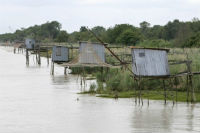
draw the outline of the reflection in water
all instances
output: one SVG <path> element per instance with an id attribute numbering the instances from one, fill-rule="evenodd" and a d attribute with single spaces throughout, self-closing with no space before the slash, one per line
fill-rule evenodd
<path id="1" fill-rule="evenodd" d="M 30 66 L 26 67 L 24 55 L 18 54 L 14 55 L 11 49 L 0 48 L 0 133 L 67 133 L 65 132 L 74 133 L 140 133 L 160 132 L 169 133 L 200 132 L 200 104 L 188 105 L 184 103 L 180 103 L 173 107 L 171 103 L 166 106 L 163 105 L 163 101 L 150 101 L 150 105 L 148 108 L 146 103 L 143 107 L 134 105 L 134 99 L 121 99 L 117 100 L 103 98 L 87 95 L 76 94 L 81 91 L 80 80 L 76 75 L 63 75 L 63 67 L 55 66 L 55 76 L 50 76 L 50 69 L 46 64 L 46 59 L 42 58 L 42 64 L 40 67 L 30 61 Z M 92 80 L 87 82 L 87 90 L 90 84 L 96 81 Z"/>
<path id="2" fill-rule="evenodd" d="M 172 107 L 165 106 L 159 102 L 157 102 L 152 104 L 148 107 L 138 107 L 134 109 L 133 124 L 134 130 L 135 128 L 134 132 L 145 132 L 143 133 L 150 132 L 170 132 L 171 130 L 170 128 L 172 123 L 173 117 Z"/>
<path id="3" fill-rule="evenodd" d="M 195 131 L 199 129 L 196 129 L 196 126 L 199 126 L 200 129 L 200 123 L 196 123 L 199 121 L 199 115 L 198 118 L 194 118 L 196 117 L 195 113 L 196 105 L 194 104 L 190 105 L 192 106 L 188 106 L 187 111 L 187 115 L 186 119 L 188 119 L 187 125 L 188 125 L 187 131 L 188 130 L 189 131 Z"/>
<path id="4" fill-rule="evenodd" d="M 63 75 L 61 76 L 52 76 L 52 80 L 53 84 L 57 85 L 55 84 L 60 85 L 58 84 L 62 85 L 66 83 L 66 82 L 70 82 L 68 80 L 68 75 Z"/>

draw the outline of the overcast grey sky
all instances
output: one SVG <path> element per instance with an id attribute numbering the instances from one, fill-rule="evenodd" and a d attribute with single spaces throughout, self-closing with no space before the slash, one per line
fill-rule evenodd
<path id="1" fill-rule="evenodd" d="M 139 23 L 143 21 L 147 21 L 153 25 L 158 24 L 163 25 L 172 20 L 177 19 L 184 21 L 190 21 L 194 17 L 200 18 L 200 0 L 0 0 L 0 33 L 13 32 L 17 29 L 24 28 L 37 24 L 41 24 L 50 21 L 55 20 L 59 21 L 62 25 L 62 29 L 71 32 L 79 30 L 80 26 L 87 26 L 91 27 L 99 25 L 103 26 L 107 28 L 116 24 L 127 23 L 139 26 Z"/>

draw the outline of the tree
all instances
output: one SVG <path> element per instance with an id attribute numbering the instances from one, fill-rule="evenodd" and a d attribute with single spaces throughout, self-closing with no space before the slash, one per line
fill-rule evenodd
<path id="1" fill-rule="evenodd" d="M 164 30 L 163 26 L 158 25 L 154 25 L 153 27 L 149 29 L 149 32 L 148 32 L 146 37 L 149 39 L 162 39 L 163 38 L 163 34 Z"/>
<path id="2" fill-rule="evenodd" d="M 200 21 L 199 18 L 194 17 L 192 20 L 192 22 L 196 22 Z"/>
<path id="3" fill-rule="evenodd" d="M 179 20 L 175 20 L 172 22 L 168 22 L 168 24 L 164 26 L 164 39 L 169 40 L 174 39 L 176 37 L 178 30 L 179 32 L 180 21 Z"/>
<path id="4" fill-rule="evenodd" d="M 87 32 L 88 31 L 86 27 L 87 26 L 81 26 L 80 31 L 81 32 Z"/>
<path id="5" fill-rule="evenodd" d="M 177 47 L 179 47 L 183 46 L 187 39 L 191 37 L 192 33 L 190 25 L 186 23 L 182 23 L 179 27 L 179 29 L 175 38 L 175 44 L 173 44 Z"/>
<path id="6" fill-rule="evenodd" d="M 60 31 L 56 39 L 57 42 L 67 42 L 69 37 L 68 33 L 65 31 Z"/>
<path id="7" fill-rule="evenodd" d="M 122 43 L 126 45 L 136 45 L 136 43 L 137 43 L 142 39 L 140 34 L 136 31 L 132 30 L 127 30 L 125 31 L 121 34 L 120 35 L 117 39 L 117 42 Z"/>
<path id="8" fill-rule="evenodd" d="M 105 36 L 107 36 L 106 41 L 110 43 L 117 43 L 120 41 L 117 41 L 117 39 L 120 35 L 121 34 L 125 31 L 130 29 L 131 30 L 137 30 L 134 26 L 127 24 L 118 24 L 120 25 L 115 25 L 115 26 L 108 29 L 107 31 L 107 35 Z"/>
<path id="9" fill-rule="evenodd" d="M 200 47 L 200 32 L 199 32 L 195 34 L 188 39 L 183 46 L 184 47 Z"/>
<path id="10" fill-rule="evenodd" d="M 142 32 L 144 32 L 150 27 L 150 23 L 149 23 L 145 21 L 144 21 L 140 23 L 140 27 Z"/>
<path id="11" fill-rule="evenodd" d="M 141 32 L 147 39 L 148 37 L 148 36 L 150 28 L 150 23 L 149 23 L 145 21 L 141 22 L 140 25 Z"/>
<path id="12" fill-rule="evenodd" d="M 96 26 L 97 27 L 93 27 L 91 30 L 98 36 L 103 34 L 107 31 L 106 30 L 104 27 L 100 26 Z"/>

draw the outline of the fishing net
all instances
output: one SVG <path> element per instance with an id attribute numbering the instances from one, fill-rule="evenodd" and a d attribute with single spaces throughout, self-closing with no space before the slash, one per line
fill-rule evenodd
<path id="1" fill-rule="evenodd" d="M 84 66 L 89 67 L 112 67 L 112 65 L 105 63 L 105 56 L 99 56 L 105 54 L 105 51 L 103 50 L 98 51 L 98 49 L 95 49 L 95 48 L 94 44 L 90 43 L 85 43 L 85 46 L 84 44 L 82 48 L 81 45 L 79 49 L 79 54 L 76 58 L 71 61 L 67 63 L 64 63 L 62 64 L 63 66 L 78 67 Z M 101 45 L 100 43 L 99 45 Z"/>

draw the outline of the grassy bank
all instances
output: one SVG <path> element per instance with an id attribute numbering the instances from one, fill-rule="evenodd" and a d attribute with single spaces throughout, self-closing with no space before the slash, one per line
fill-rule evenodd
<path id="1" fill-rule="evenodd" d="M 124 68 L 110 68 L 108 69 L 99 67 L 91 68 L 87 67 L 81 68 L 72 68 L 72 74 L 79 74 L 84 77 L 88 77 L 88 75 L 93 78 L 95 77 L 97 81 L 97 85 L 92 84 L 89 91 L 80 93 L 81 94 L 95 94 L 96 96 L 110 98 L 125 98 L 136 97 L 138 92 L 138 88 L 137 84 L 130 75 L 132 74 Z M 168 55 L 169 62 L 174 61 L 183 61 L 188 60 L 192 61 L 191 68 L 192 72 L 196 72 L 200 71 L 200 48 L 191 48 L 193 49 L 187 48 L 183 49 L 179 48 L 170 49 L 170 53 Z M 166 79 L 167 100 L 176 100 L 176 89 L 177 91 L 177 101 L 185 102 L 187 98 L 187 92 L 186 94 L 188 88 L 186 76 L 170 79 Z M 142 79 L 141 83 L 142 97 L 147 99 L 148 98 L 154 100 L 164 100 L 163 83 L 162 85 L 163 80 L 159 79 L 153 80 L 146 79 Z M 127 48 L 113 49 L 113 51 L 118 55 L 123 55 L 119 56 L 122 60 L 131 62 L 131 56 L 125 55 L 131 53 L 130 49 Z M 200 102 L 200 76 L 193 76 L 193 87 L 195 91 L 196 98 L 196 102 Z M 179 64 L 177 65 L 170 65 L 170 74 L 176 74 L 187 70 L 186 64 Z M 114 57 L 110 56 L 108 51 L 106 51 L 106 58 L 106 62 L 109 64 L 113 64 L 118 61 Z M 131 69 L 131 63 L 128 67 Z M 73 53 L 73 55 L 77 55 L 77 53 Z M 46 54 L 44 52 L 44 57 Z M 77 52 L 79 51 L 74 51 Z M 135 92 L 136 89 L 136 94 Z"/>
<path id="2" fill-rule="evenodd" d="M 98 97 L 111 98 L 129 98 L 138 97 L 139 95 L 139 91 L 137 83 L 130 77 L 130 73 L 126 71 L 119 69 L 110 69 L 110 70 L 103 73 L 96 73 L 97 85 L 95 84 L 91 84 L 90 87 L 89 91 L 87 91 L 79 93 L 80 94 L 89 94 L 94 95 Z M 165 80 L 166 84 L 166 88 L 167 100 L 183 102 L 187 102 L 187 89 L 189 89 L 189 95 L 188 100 L 191 101 L 191 91 L 190 87 L 187 86 L 186 81 L 186 77 L 180 77 L 182 78 L 174 79 L 167 79 Z M 158 79 L 153 80 L 143 79 L 145 80 L 141 80 L 141 88 L 142 98 L 146 99 L 157 100 L 164 100 L 164 91 L 162 81 L 164 80 Z M 194 76 L 193 78 L 193 82 L 195 93 L 195 102 L 200 102 L 200 90 L 199 88 L 200 84 L 199 80 L 199 76 Z"/>
<path id="3" fill-rule="evenodd" d="M 121 92 L 105 93 L 101 93 L 88 91 L 84 91 L 86 92 L 82 92 L 78 94 L 87 94 L 94 95 L 98 97 L 109 98 L 133 98 L 137 97 L 137 96 L 139 92 L 131 91 Z M 158 100 L 164 100 L 164 91 L 160 90 L 158 91 L 142 91 L 142 97 L 143 99 Z M 176 98 L 176 92 L 174 91 L 172 91 L 167 93 L 167 100 L 172 101 L 176 101 L 176 100 L 179 102 L 187 102 L 187 93 L 185 92 L 178 92 L 177 95 L 177 100 Z M 200 93 L 195 93 L 196 100 L 194 101 L 196 102 L 200 102 Z M 191 101 L 191 97 L 189 97 L 189 101 Z"/>
<path id="4" fill-rule="evenodd" d="M 137 93 L 136 94 L 134 90 L 138 91 L 138 87 L 137 84 L 130 75 L 132 74 L 125 69 L 114 69 L 112 68 L 108 70 L 110 71 L 105 71 L 102 73 L 99 71 L 92 73 L 96 78 L 97 80 L 97 84 L 94 88 L 94 85 L 90 85 L 93 86 L 90 91 L 81 93 L 82 94 L 96 94 L 96 96 L 110 98 L 115 98 L 116 96 L 119 98 L 126 98 L 135 97 Z M 167 100 L 176 100 L 176 92 L 175 92 L 177 89 L 177 101 L 180 101 L 185 102 L 187 99 L 187 90 L 191 91 L 191 87 L 187 85 L 187 78 L 188 77 L 184 76 L 176 78 L 168 79 L 165 80 L 166 84 L 167 94 Z M 200 59 L 199 52 L 200 54 L 200 49 L 172 49 L 168 56 L 169 60 L 182 61 L 187 60 L 191 60 L 192 62 L 191 66 L 192 70 L 192 72 L 196 72 L 200 71 Z M 142 79 L 141 84 L 142 93 L 142 97 L 147 99 L 148 98 L 154 100 L 162 100 L 164 99 L 163 84 L 163 80 L 161 79 L 150 80 L 148 79 Z M 196 102 L 200 102 L 200 75 L 195 75 L 197 76 L 193 76 L 192 82 L 196 97 Z M 187 68 L 186 64 L 181 64 L 177 65 L 170 65 L 170 70 L 171 74 L 176 74 L 187 70 Z M 191 96 L 189 96 L 189 101 L 191 98 Z M 128 66 L 131 68 L 131 65 Z M 105 84 L 105 86 L 102 85 Z"/>

